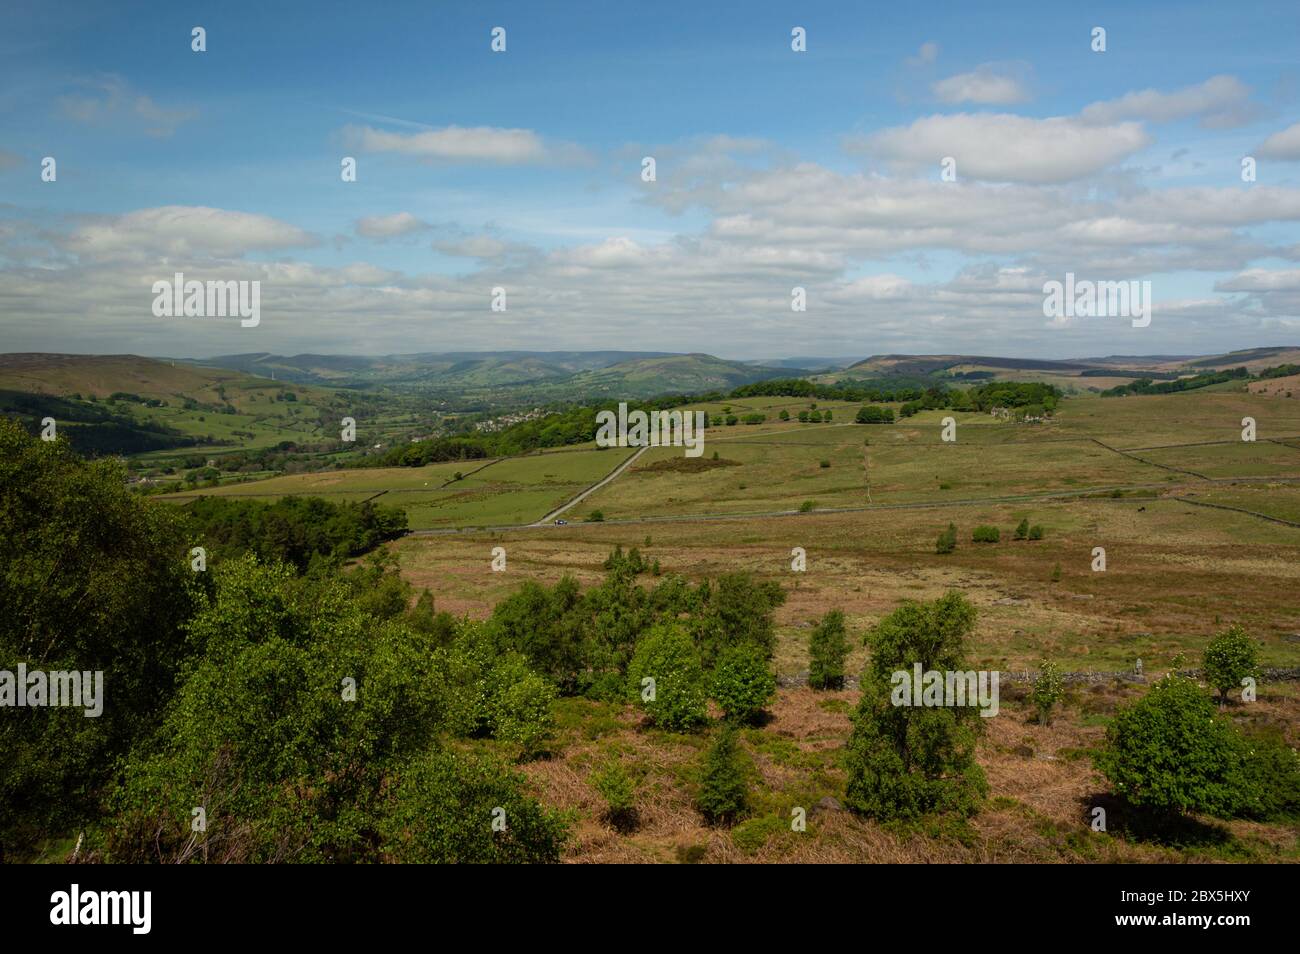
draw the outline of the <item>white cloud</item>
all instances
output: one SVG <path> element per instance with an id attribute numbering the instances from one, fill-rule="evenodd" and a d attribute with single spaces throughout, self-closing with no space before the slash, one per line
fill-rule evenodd
<path id="1" fill-rule="evenodd" d="M 1204 127 L 1223 128 L 1239 125 L 1254 117 L 1249 99 L 1250 88 L 1232 75 L 1217 75 L 1199 84 L 1168 93 L 1153 89 L 1131 92 L 1117 99 L 1092 103 L 1081 112 L 1081 117 L 1087 122 L 1104 125 L 1130 120 L 1143 120 L 1156 123 L 1165 123 L 1200 115 Z"/>
<path id="2" fill-rule="evenodd" d="M 851 150 L 859 149 L 884 160 L 908 167 L 930 166 L 936 169 L 942 157 L 955 157 L 958 176 L 994 181 L 1033 183 L 1063 183 L 1096 173 L 1145 148 L 1152 141 L 1139 124 L 1130 122 L 1101 126 L 1090 125 L 1069 117 L 1038 119 L 1008 114 L 964 114 L 936 115 L 915 120 L 910 126 L 888 128 L 846 143 Z"/>
<path id="3" fill-rule="evenodd" d="M 1287 161 L 1300 161 L 1300 121 L 1285 129 L 1271 135 L 1257 148 L 1256 153 L 1257 157 Z"/>
<path id="4" fill-rule="evenodd" d="M 906 60 L 907 66 L 918 67 L 932 64 L 937 60 L 939 53 L 939 45 L 933 42 L 928 41 L 921 44 L 915 56 L 910 57 Z"/>
<path id="5" fill-rule="evenodd" d="M 456 163 L 484 162 L 502 164 L 525 164 L 542 162 L 554 157 L 552 152 L 536 132 L 526 129 L 451 126 L 419 132 L 403 133 L 380 130 L 369 126 L 347 126 L 343 131 L 345 142 L 364 152 L 391 152 L 424 159 Z"/>
<path id="6" fill-rule="evenodd" d="M 1030 97 L 1025 85 L 1017 78 L 1002 71 L 994 64 L 984 64 L 970 72 L 955 75 L 932 84 L 932 91 L 939 100 L 949 104 L 972 103 L 988 105 L 1008 105 L 1027 101 Z"/>
<path id="7" fill-rule="evenodd" d="M 400 212 L 392 214 L 362 217 L 356 221 L 355 228 L 358 235 L 369 238 L 388 238 L 401 236 L 428 229 L 430 226 L 409 212 Z"/>
<path id="8" fill-rule="evenodd" d="M 136 211 L 119 216 L 105 217 L 81 225 L 63 239 L 64 247 L 80 256 L 97 259 L 161 256 L 210 256 L 236 258 L 252 251 L 308 247 L 318 243 L 308 232 L 268 216 L 206 207 L 167 206 Z"/>
<path id="9" fill-rule="evenodd" d="M 191 108 L 165 108 L 157 104 L 147 95 L 135 89 L 122 77 L 115 74 L 108 74 L 80 82 L 72 92 L 56 97 L 62 116 L 79 122 L 141 126 L 150 136 L 165 137 L 172 135 L 178 125 L 198 117 L 198 110 Z"/>

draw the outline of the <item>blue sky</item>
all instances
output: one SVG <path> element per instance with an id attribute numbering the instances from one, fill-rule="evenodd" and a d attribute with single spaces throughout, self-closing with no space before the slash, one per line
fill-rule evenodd
<path id="1" fill-rule="evenodd" d="M 0 18 L 0 349 L 200 355 L 246 351 L 375 353 L 512 348 L 700 350 L 740 358 L 813 353 L 956 352 L 1062 357 L 1115 353 L 1188 353 L 1300 342 L 1300 6 L 1294 3 L 1106 4 L 549 3 L 43 4 L 18 0 Z M 254 329 L 223 319 L 155 319 L 150 284 L 179 270 L 200 279 L 261 280 L 264 320 Z M 1098 280 L 1151 281 L 1155 319 L 1144 329 L 1110 317 L 1063 322 L 1044 319 L 1042 283 L 1071 272 Z M 499 285 L 510 295 L 505 313 L 489 311 L 489 292 Z M 790 312 L 792 286 L 807 288 L 808 311 Z M 357 182 L 340 181 L 341 157 L 357 158 Z M 641 182 L 641 157 L 656 157 L 657 181 Z M 940 181 L 942 157 L 955 157 L 957 182 Z M 1242 157 L 1257 157 L 1257 180 L 1242 182 Z M 207 51 L 191 51 L 192 27 L 207 29 Z M 506 52 L 490 50 L 490 30 L 505 27 Z M 40 161 L 57 159 L 57 181 L 41 181 Z M 793 27 L 806 29 L 807 52 L 791 51 Z M 1095 26 L 1106 28 L 1106 52 L 1090 49 Z"/>

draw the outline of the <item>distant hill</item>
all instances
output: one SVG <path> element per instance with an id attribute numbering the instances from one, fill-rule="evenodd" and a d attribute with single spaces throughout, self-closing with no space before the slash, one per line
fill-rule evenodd
<path id="1" fill-rule="evenodd" d="M 724 360 L 707 354 L 698 353 L 685 355 L 669 355 L 622 362 L 602 369 L 580 372 L 570 377 L 565 384 L 576 392 L 591 397 L 649 397 L 657 395 L 680 393 L 696 393 L 717 390 L 728 390 L 750 382 L 792 376 L 791 369 L 756 366 L 744 362 Z"/>
<path id="2" fill-rule="evenodd" d="M 223 384 L 234 384 L 248 377 L 236 371 L 194 367 L 181 362 L 172 363 L 133 355 L 108 355 L 104 356 L 39 353 L 0 354 L 0 388 L 49 395 L 66 395 L 74 393 L 102 398 L 117 392 L 128 392 L 159 399 L 178 398 L 206 399 L 205 394 L 215 395 L 216 387 Z"/>
<path id="3" fill-rule="evenodd" d="M 582 371 L 603 368 L 625 361 L 665 356 L 664 352 L 574 351 L 545 352 L 503 351 L 482 352 L 416 353 L 373 357 L 306 354 L 283 356 L 265 353 L 227 355 L 201 359 L 177 359 L 193 365 L 235 369 L 281 380 L 328 385 L 375 385 L 420 386 L 437 389 L 489 388 L 562 377 Z"/>

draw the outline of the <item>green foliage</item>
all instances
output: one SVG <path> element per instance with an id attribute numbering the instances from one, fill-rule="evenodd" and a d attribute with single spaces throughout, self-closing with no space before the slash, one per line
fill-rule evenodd
<path id="1" fill-rule="evenodd" d="M 400 508 L 376 505 L 369 502 L 332 502 L 316 497 L 285 497 L 273 502 L 243 500 L 226 497 L 207 496 L 194 501 L 187 509 L 197 534 L 220 555 L 230 557 L 249 551 L 265 561 L 282 560 L 303 573 L 315 557 L 325 557 L 337 562 L 367 552 L 383 542 L 400 536 L 407 531 L 407 515 Z"/>
<path id="2" fill-rule="evenodd" d="M 1028 518 L 1023 518 L 1021 522 L 1017 526 L 1015 532 L 1015 540 L 1023 540 L 1027 539 L 1030 529 Z"/>
<path id="3" fill-rule="evenodd" d="M 1028 536 L 1029 540 L 1034 541 L 1043 539 L 1044 533 L 1043 527 L 1040 525 L 1034 525 L 1029 529 Z"/>
<path id="4" fill-rule="evenodd" d="M 1052 582 L 1060 582 L 1062 575 L 1061 567 L 1060 563 L 1056 563 L 1053 568 L 1051 579 Z"/>
<path id="5" fill-rule="evenodd" d="M 46 831 L 76 825 L 89 816 L 115 757 L 156 726 L 164 704 L 192 651 L 185 638 L 185 622 L 201 597 L 206 578 L 190 570 L 187 535 L 179 514 L 170 508 L 151 506 L 126 491 L 123 470 L 113 461 L 84 462 L 61 440 L 46 442 L 28 436 L 16 422 L 0 418 L 0 660 L 0 668 L 15 673 L 20 662 L 32 669 L 103 672 L 103 715 L 87 719 L 80 707 L 6 707 L 0 716 L 0 859 L 28 848 Z"/>
<path id="6" fill-rule="evenodd" d="M 607 806 L 605 816 L 612 825 L 621 831 L 627 831 L 634 827 L 637 815 L 636 802 L 636 784 L 617 759 L 611 759 L 598 771 L 592 775 L 592 785 L 605 801 Z"/>
<path id="7" fill-rule="evenodd" d="M 700 788 L 696 800 L 697 808 L 707 821 L 714 824 L 730 822 L 743 815 L 748 807 L 748 768 L 747 761 L 737 742 L 734 730 L 725 724 L 717 733 L 703 760 Z"/>
<path id="8" fill-rule="evenodd" d="M 447 751 L 430 751 L 403 769 L 392 809 L 384 817 L 380 825 L 383 852 L 393 860 L 406 863 L 557 863 L 567 836 L 567 825 L 562 815 L 544 808 L 524 791 L 524 779 L 499 764 Z M 500 819 L 499 830 L 493 826 L 494 819 Z"/>
<path id="9" fill-rule="evenodd" d="M 941 554 L 946 554 L 951 553 L 955 550 L 957 539 L 957 532 L 954 524 L 950 523 L 947 529 L 941 532 L 936 541 L 936 553 Z"/>
<path id="10" fill-rule="evenodd" d="M 1037 710 L 1040 724 L 1050 725 L 1052 710 L 1064 695 L 1064 683 L 1060 667 L 1052 661 L 1042 661 L 1038 673 L 1034 680 L 1030 696 Z"/>
<path id="11" fill-rule="evenodd" d="M 776 680 L 761 649 L 752 643 L 737 645 L 723 650 L 718 657 L 713 672 L 713 697 L 721 707 L 727 719 L 740 723 L 751 723 L 776 696 Z"/>
<path id="12" fill-rule="evenodd" d="M 811 500 L 806 500 L 801 503 L 798 511 L 802 513 L 807 512 L 811 512 L 815 507 L 815 501 Z"/>
<path id="13" fill-rule="evenodd" d="M 778 582 L 767 580 L 758 580 L 748 573 L 729 573 L 719 578 L 714 586 L 701 590 L 699 611 L 691 619 L 691 629 L 705 667 L 712 667 L 722 650 L 732 646 L 752 644 L 761 650 L 765 659 L 770 660 L 775 650 L 776 636 L 773 614 L 785 601 L 785 594 Z"/>
<path id="14" fill-rule="evenodd" d="M 1000 536 L 1000 532 L 998 528 L 992 526 L 983 525 L 975 527 L 972 534 L 972 541 L 978 543 L 995 543 L 999 542 Z"/>
<path id="15" fill-rule="evenodd" d="M 894 423 L 894 412 L 892 408 L 869 405 L 865 405 L 858 410 L 855 419 L 855 423 L 861 424 Z"/>
<path id="16" fill-rule="evenodd" d="M 602 510 L 597 509 L 592 511 L 587 517 L 587 522 L 603 522 L 605 518 Z"/>
<path id="17" fill-rule="evenodd" d="M 1219 692 L 1221 701 L 1226 702 L 1230 690 L 1241 687 L 1242 680 L 1248 677 L 1257 677 L 1259 668 L 1258 661 L 1259 646 L 1240 625 L 1234 625 L 1213 637 L 1204 652 L 1202 666 L 1205 681 Z"/>
<path id="18" fill-rule="evenodd" d="M 698 653 L 689 635 L 681 627 L 662 623 L 649 631 L 639 643 L 628 670 L 628 689 L 656 726 L 672 730 L 689 731 L 707 720 L 705 678 Z M 653 679 L 653 694 L 642 681 L 646 679 Z"/>
<path id="19" fill-rule="evenodd" d="M 1119 711 L 1107 731 L 1107 744 L 1094 762 L 1118 792 L 1132 804 L 1160 814 L 1202 812 L 1229 818 L 1257 799 L 1248 791 L 1242 740 L 1227 721 L 1218 715 L 1213 703 L 1192 680 L 1172 674 L 1153 685 L 1142 698 Z"/>
<path id="20" fill-rule="evenodd" d="M 924 671 L 962 671 L 965 642 L 974 626 L 976 610 L 955 591 L 931 603 L 907 603 L 883 619 L 871 632 L 871 660 L 862 680 L 862 692 L 846 754 L 847 775 L 846 803 L 852 810 L 877 819 L 910 819 L 934 812 L 973 813 L 987 790 L 987 782 L 974 757 L 975 741 L 982 727 L 976 706 L 929 707 L 894 705 L 891 698 L 892 675 L 899 670 L 910 673 L 918 662 Z"/>
<path id="21" fill-rule="evenodd" d="M 809 648 L 810 666 L 808 684 L 815 689 L 843 689 L 845 661 L 848 650 L 844 614 L 840 609 L 829 610 L 810 633 Z"/>

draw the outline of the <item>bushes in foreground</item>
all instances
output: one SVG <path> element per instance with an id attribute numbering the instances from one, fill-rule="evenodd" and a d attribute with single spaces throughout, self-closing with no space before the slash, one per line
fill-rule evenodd
<path id="1" fill-rule="evenodd" d="M 907 603 L 883 619 L 871 633 L 872 658 L 862 678 L 862 697 L 853 719 L 855 725 L 847 747 L 846 805 L 859 813 L 879 819 L 914 818 L 932 812 L 973 813 L 988 789 L 984 774 L 973 758 L 976 739 L 982 728 L 975 706 L 930 707 L 897 705 L 892 702 L 893 674 L 900 671 L 910 674 L 918 662 L 924 671 L 963 671 L 964 644 L 974 625 L 976 610 L 955 591 L 931 603 Z"/>

